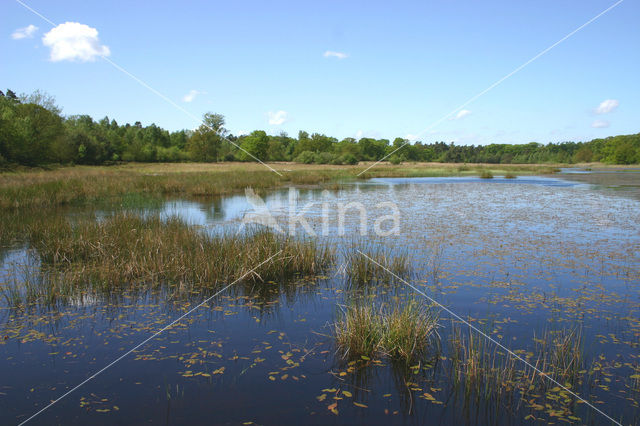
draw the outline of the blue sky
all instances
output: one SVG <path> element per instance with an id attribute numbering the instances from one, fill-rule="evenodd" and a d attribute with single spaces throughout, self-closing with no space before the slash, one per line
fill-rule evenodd
<path id="1" fill-rule="evenodd" d="M 459 119 L 445 119 L 426 133 L 422 131 L 475 95 L 616 2 L 612 1 L 456 1 L 384 2 L 366 1 L 280 2 L 244 1 L 222 2 L 197 1 L 161 2 L 117 1 L 113 2 L 24 0 L 26 4 L 57 24 L 80 23 L 55 28 L 13 0 L 5 0 L 0 7 L 1 85 L 19 93 L 42 89 L 55 96 L 65 114 L 87 113 L 98 119 L 107 115 L 121 122 L 155 123 L 169 129 L 193 128 L 200 124 L 100 58 L 101 53 L 195 115 L 210 111 L 224 114 L 231 133 L 258 129 L 295 135 L 300 129 L 344 138 L 363 136 L 392 138 L 413 135 L 426 142 L 440 140 L 465 144 L 545 142 L 581 140 L 640 131 L 640 85 L 637 75 L 640 68 L 640 3 L 627 0 L 464 108 Z M 90 44 L 64 44 L 69 38 Z"/>

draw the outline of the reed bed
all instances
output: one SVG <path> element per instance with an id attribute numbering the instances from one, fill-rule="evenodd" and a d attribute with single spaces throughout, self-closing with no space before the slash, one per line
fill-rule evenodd
<path id="1" fill-rule="evenodd" d="M 63 218 L 32 224 L 28 232 L 29 244 L 39 258 L 38 292 L 26 291 L 24 302 L 29 303 L 36 299 L 50 301 L 78 290 L 89 289 L 110 290 L 131 288 L 142 289 L 163 285 L 172 288 L 206 289 L 241 278 L 259 264 L 277 253 L 276 257 L 242 279 L 257 282 L 286 279 L 297 276 L 319 274 L 333 262 L 334 252 L 328 245 L 322 245 L 311 240 L 295 239 L 280 236 L 265 230 L 255 229 L 240 235 L 211 235 L 175 217 L 164 219 L 156 215 L 143 217 L 128 213 L 122 213 L 100 220 L 83 219 L 75 223 Z M 17 299 L 14 293 L 10 298 Z"/>
<path id="2" fill-rule="evenodd" d="M 434 353 L 439 347 L 439 337 L 437 331 L 439 318 L 437 312 L 429 307 L 419 304 L 415 301 L 409 301 L 403 307 L 398 304 L 377 306 L 366 304 L 354 304 L 345 308 L 340 317 L 333 327 L 333 332 L 338 350 L 345 359 L 352 359 L 365 357 L 370 358 L 385 356 L 397 361 L 401 361 L 407 364 L 425 360 L 429 353 Z"/>

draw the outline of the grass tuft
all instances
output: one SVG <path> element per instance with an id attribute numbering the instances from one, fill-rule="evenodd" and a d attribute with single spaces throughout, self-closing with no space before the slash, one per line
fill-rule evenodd
<path id="1" fill-rule="evenodd" d="M 378 284 L 384 282 L 397 282 L 399 277 L 403 279 L 409 278 L 411 271 L 411 262 L 410 258 L 406 252 L 392 253 L 383 247 L 368 247 L 362 246 L 362 248 L 349 250 L 345 252 L 346 275 L 347 282 L 351 285 L 357 286 Z"/>
<path id="2" fill-rule="evenodd" d="M 437 333 L 438 323 L 438 314 L 429 307 L 425 307 L 414 301 L 409 301 L 403 307 L 397 304 L 392 307 L 385 305 L 380 306 L 355 304 L 346 308 L 343 312 L 341 317 L 334 325 L 334 335 L 338 350 L 344 358 L 352 359 L 364 357 L 373 358 L 381 356 L 386 356 L 394 360 L 409 363 L 424 360 L 434 347 L 439 348 L 439 338 Z"/>

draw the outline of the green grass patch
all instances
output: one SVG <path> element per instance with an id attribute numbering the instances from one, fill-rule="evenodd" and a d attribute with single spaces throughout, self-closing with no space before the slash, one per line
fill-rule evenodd
<path id="1" fill-rule="evenodd" d="M 438 323 L 438 315 L 436 311 L 415 301 L 409 301 L 402 306 L 398 304 L 377 306 L 366 304 L 356 304 L 346 307 L 333 327 L 335 340 L 338 350 L 345 359 L 352 359 L 366 357 L 370 359 L 385 356 L 397 361 L 401 361 L 407 364 L 426 359 L 429 354 L 435 352 L 439 347 L 439 337 L 437 333 Z"/>

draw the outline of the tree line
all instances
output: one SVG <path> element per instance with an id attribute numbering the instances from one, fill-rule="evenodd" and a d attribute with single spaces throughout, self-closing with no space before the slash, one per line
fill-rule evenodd
<path id="1" fill-rule="evenodd" d="M 615 164 L 634 164 L 640 162 L 640 134 L 616 136 L 584 142 L 471 145 L 437 142 L 430 143 L 416 142 L 394 151 L 407 143 L 406 139 L 347 138 L 340 140 L 323 134 L 300 131 L 295 139 L 284 132 L 274 136 L 258 129 L 247 135 L 232 135 L 225 128 L 225 119 L 221 114 L 205 113 L 202 124 L 195 130 L 168 131 L 154 124 L 144 126 L 139 122 L 121 125 L 107 117 L 97 121 L 87 115 L 64 116 L 52 97 L 40 90 L 28 95 L 17 95 L 11 89 L 0 93 L 0 166 L 5 167 L 13 164 L 36 166 L 56 163 L 97 165 L 124 162 L 183 162 L 187 161 L 210 162 L 235 161 L 291 161 L 310 164 L 355 164 L 360 161 L 376 161 L 384 158 L 393 163 L 408 161 L 466 163 L 557 163 L 600 162 Z"/>

